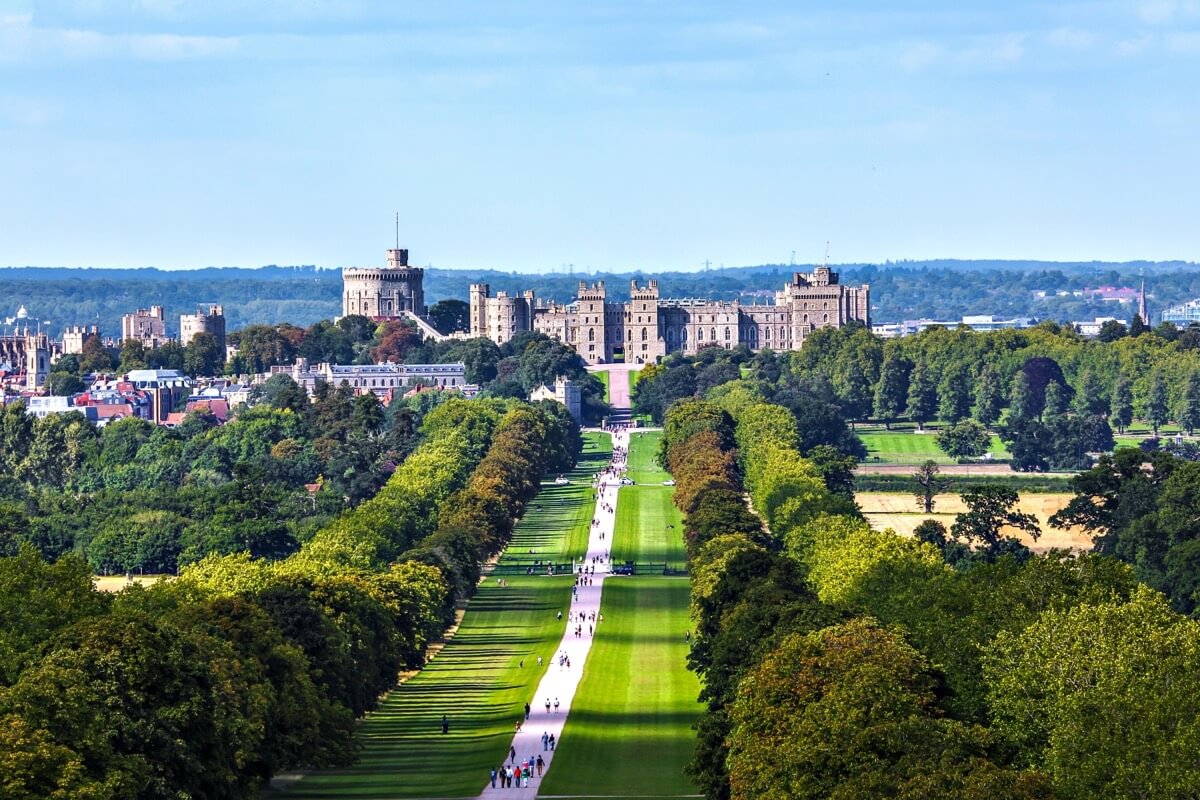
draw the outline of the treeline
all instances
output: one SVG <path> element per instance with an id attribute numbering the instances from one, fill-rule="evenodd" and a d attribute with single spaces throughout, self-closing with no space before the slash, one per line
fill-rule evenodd
<path id="1" fill-rule="evenodd" d="M 814 331 L 799 352 L 781 353 L 709 348 L 691 357 L 673 356 L 644 370 L 633 394 L 634 411 L 661 420 L 666 409 L 679 398 L 743 391 L 788 407 L 797 414 L 803 452 L 825 443 L 848 455 L 864 457 L 866 452 L 846 424 L 871 420 L 889 425 L 902 420 L 921 426 L 936 420 L 959 428 L 939 440 L 949 454 L 966 458 L 983 454 L 990 440 L 983 430 L 994 429 L 1009 448 L 1016 470 L 1087 469 L 1093 453 L 1113 449 L 1113 430 L 1124 432 L 1139 418 L 1154 432 L 1173 422 L 1189 433 L 1200 427 L 1200 334 L 1167 326 L 1108 341 L 1085 340 L 1069 330 L 1049 323 L 1030 330 L 987 333 L 935 328 L 911 337 L 883 341 L 858 325 Z"/>
<path id="2" fill-rule="evenodd" d="M 1133 312 L 1130 305 L 1121 306 L 1092 297 L 1054 296 L 1057 291 L 1071 292 L 1104 285 L 1138 287 L 1144 270 L 1148 294 L 1156 310 L 1200 296 L 1200 280 L 1195 265 L 1186 262 L 1070 263 L 1057 262 L 929 260 L 835 265 L 844 284 L 870 283 L 874 318 L 883 321 L 923 318 L 956 320 L 967 314 L 992 314 L 1064 321 L 1108 316 L 1129 317 Z M 11 315 L 23 303 L 36 319 L 52 318 L 54 325 L 99 323 L 108 336 L 120 332 L 120 317 L 148 298 L 168 309 L 168 329 L 175 334 L 179 313 L 190 313 L 198 304 L 216 302 L 224 305 L 231 329 L 286 320 L 303 326 L 338 313 L 342 285 L 341 270 L 275 266 L 253 269 L 152 270 L 18 268 L 0 270 L 13 307 L 3 311 Z M 464 300 L 471 283 L 487 282 L 494 292 L 534 290 L 538 296 L 567 303 L 575 297 L 579 280 L 605 280 L 613 301 L 628 300 L 629 279 L 657 278 L 666 297 L 697 297 L 727 300 L 780 289 L 794 271 L 811 271 L 812 265 L 776 264 L 685 272 L 602 272 L 571 274 L 564 271 L 535 273 L 474 269 L 426 269 L 424 287 L 426 298 Z M 1038 299 L 1034 292 L 1050 292 L 1050 296 Z"/>
<path id="3" fill-rule="evenodd" d="M 429 414 L 423 427 L 424 442 L 395 473 L 373 507 L 356 509 L 317 534 L 306 548 L 282 562 L 250 558 L 249 554 L 210 556 L 183 571 L 178 579 L 109 596 L 96 592 L 84 562 L 71 556 L 47 564 L 28 545 L 0 562 L 0 776 L 6 798 L 254 798 L 269 777 L 283 770 L 346 765 L 356 757 L 353 719 L 374 707 L 402 668 L 420 668 L 426 644 L 442 630 L 456 600 L 471 590 L 462 578 L 478 573 L 480 561 L 503 545 L 543 471 L 572 465 L 578 436 L 572 422 L 550 407 L 492 402 Z M 393 524 L 381 535 L 370 522 L 381 518 Z M 447 456 L 458 460 L 444 470 L 438 462 Z M 388 509 L 398 509 L 397 521 L 386 520 Z M 438 518 L 436 531 L 427 524 L 429 514 Z"/>
<path id="4" fill-rule="evenodd" d="M 702 678 L 703 713 L 691 772 L 708 798 L 1178 798 L 1200 791 L 1200 771 L 1186 755 L 1198 744 L 1190 700 L 1200 688 L 1196 670 L 1200 624 L 1172 611 L 1162 596 L 1137 584 L 1129 567 L 1102 555 L 980 558 L 951 569 L 932 545 L 871 529 L 845 500 L 829 492 L 816 467 L 799 453 L 799 432 L 788 411 L 767 403 L 734 403 L 732 415 L 720 404 L 689 401 L 670 409 L 664 433 L 664 457 L 683 470 L 692 490 L 711 480 L 730 519 L 744 518 L 734 494 L 745 488 L 764 526 L 705 537 L 691 530 L 692 618 L 697 629 L 688 663 Z"/>

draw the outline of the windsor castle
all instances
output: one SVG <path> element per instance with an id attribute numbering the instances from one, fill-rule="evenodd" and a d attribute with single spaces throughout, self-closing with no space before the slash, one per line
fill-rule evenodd
<path id="1" fill-rule="evenodd" d="M 643 286 L 632 280 L 628 302 L 609 302 L 603 280 L 591 285 L 581 281 L 576 299 L 566 304 L 548 302 L 527 291 L 516 297 L 500 291 L 493 297 L 487 284 L 473 284 L 470 288 L 470 336 L 485 336 L 500 345 L 523 331 L 537 331 L 572 346 L 589 365 L 622 359 L 628 363 L 651 363 L 673 352 L 692 354 L 708 345 L 729 349 L 743 344 L 752 350 L 799 350 L 810 333 L 821 327 L 841 327 L 856 319 L 869 326 L 869 286 L 842 286 L 837 273 L 824 265 L 809 273 L 794 272 L 791 281 L 775 294 L 774 303 L 661 298 L 656 279 Z M 358 314 L 375 318 L 405 317 L 415 322 L 426 334 L 441 337 L 427 322 L 423 291 L 423 269 L 407 265 L 407 250 L 388 250 L 388 267 L 344 270 L 343 315 Z"/>

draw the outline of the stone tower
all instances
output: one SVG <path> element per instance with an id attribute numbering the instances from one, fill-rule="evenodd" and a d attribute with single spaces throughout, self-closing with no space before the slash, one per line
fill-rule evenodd
<path id="1" fill-rule="evenodd" d="M 423 295 L 423 269 L 408 266 L 408 249 L 387 249 L 388 266 L 384 268 L 348 268 L 343 270 L 343 317 L 356 314 L 378 319 L 397 318 L 409 312 L 422 317 L 427 313 Z"/>
<path id="2" fill-rule="evenodd" d="M 51 351 L 48 336 L 42 333 L 30 334 L 27 330 L 25 338 L 26 359 L 25 357 L 26 388 L 30 390 L 41 390 L 45 385 L 50 369 Z"/>
<path id="3" fill-rule="evenodd" d="M 650 279 L 645 287 L 639 287 L 636 279 L 631 281 L 630 301 L 626 306 L 624 323 L 625 327 L 624 350 L 626 363 L 655 363 L 659 357 L 665 355 L 665 345 L 659 334 L 659 291 L 656 279 Z"/>
<path id="4" fill-rule="evenodd" d="M 611 357 L 609 342 L 609 333 L 606 326 L 605 291 L 604 281 L 598 281 L 594 286 L 581 281 L 579 285 L 578 297 L 579 341 L 577 349 L 587 365 L 603 363 Z"/>

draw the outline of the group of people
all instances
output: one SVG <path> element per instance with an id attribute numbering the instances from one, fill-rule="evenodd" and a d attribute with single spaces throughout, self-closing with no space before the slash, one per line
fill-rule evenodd
<path id="1" fill-rule="evenodd" d="M 490 774 L 491 786 L 496 789 L 498 780 L 501 788 L 528 788 L 529 780 L 533 775 L 534 769 L 539 777 L 543 774 L 545 763 L 540 755 L 523 760 L 518 766 L 515 762 L 515 748 L 513 758 L 514 762 L 507 765 L 501 765 L 499 769 L 492 769 Z"/>

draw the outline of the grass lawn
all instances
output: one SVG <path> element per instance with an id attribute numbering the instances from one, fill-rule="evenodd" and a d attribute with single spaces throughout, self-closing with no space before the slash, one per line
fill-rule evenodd
<path id="1" fill-rule="evenodd" d="M 573 577 L 521 576 L 508 577 L 509 586 L 501 588 L 487 579 L 473 599 L 455 636 L 421 672 L 391 692 L 379 708 L 360 723 L 359 732 L 363 749 L 359 763 L 350 769 L 315 772 L 269 797 L 328 798 L 470 797 L 479 793 L 491 767 L 500 762 L 512 738 L 513 726 L 549 664 L 567 624 L 554 618 L 557 611 L 568 607 Z M 528 560 L 528 550 L 535 547 L 540 555 L 570 558 L 584 552 L 595 504 L 590 478 L 611 451 L 607 434 L 587 434 L 584 455 L 566 487 L 544 482 L 543 490 L 517 527 L 506 557 Z M 450 734 L 440 735 L 441 714 L 449 715 Z M 547 666 L 539 670 L 535 660 L 541 654 Z"/>
<path id="2" fill-rule="evenodd" d="M 602 606 L 605 622 L 600 625 L 553 764 L 541 788 L 541 795 L 641 796 L 694 794 L 696 790 L 682 771 L 692 755 L 695 737 L 691 727 L 701 711 L 698 678 L 685 667 L 687 647 L 682 634 L 689 629 L 689 585 L 686 578 L 654 576 L 613 577 L 605 581 Z"/>
<path id="3" fill-rule="evenodd" d="M 631 371 L 627 373 L 628 377 L 630 394 L 631 397 L 640 379 L 641 371 L 637 370 L 638 371 Z"/>
<path id="4" fill-rule="evenodd" d="M 649 483 L 660 483 L 669 479 L 670 475 L 661 468 L 656 461 L 661 437 L 661 431 L 650 431 L 642 433 L 633 432 L 630 436 L 630 449 L 626 472 L 627 476 L 638 484 Z"/>
<path id="5" fill-rule="evenodd" d="M 954 464 L 955 460 L 947 456 L 937 447 L 935 433 L 868 431 L 859 430 L 858 434 L 868 449 L 868 458 L 866 463 L 918 464 L 931 459 L 940 464 Z M 997 436 L 993 435 L 990 451 L 994 459 L 1009 459 L 1009 454 L 1007 449 Z"/>
<path id="6" fill-rule="evenodd" d="M 604 393 L 603 398 L 606 403 L 610 402 L 610 374 L 607 370 L 590 373 L 598 378 L 604 387 Z"/>
<path id="7" fill-rule="evenodd" d="M 682 535 L 682 518 L 672 502 L 673 487 L 646 485 L 621 487 L 617 507 L 615 540 L 611 555 L 614 562 L 630 560 L 640 563 L 667 563 L 677 568 L 686 566 L 686 552 Z"/>
<path id="8" fill-rule="evenodd" d="M 606 795 L 626 798 L 694 794 L 696 790 L 682 770 L 693 754 L 695 735 L 691 727 L 701 710 L 698 678 L 686 669 L 689 591 L 687 578 L 644 575 L 633 577 L 613 577 L 606 580 L 601 608 L 605 621 L 599 628 L 553 765 L 541 789 L 541 795 Z M 640 484 L 619 490 L 616 531 L 613 552 L 614 560 L 684 562 L 682 528 L 678 512 L 671 503 L 672 488 L 660 485 L 669 476 L 654 463 L 660 432 L 632 435 L 629 475 Z"/>

